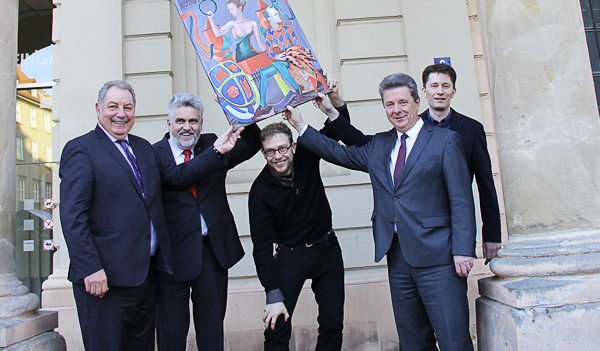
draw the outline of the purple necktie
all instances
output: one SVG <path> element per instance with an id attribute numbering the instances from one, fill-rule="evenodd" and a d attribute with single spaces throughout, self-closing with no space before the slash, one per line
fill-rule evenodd
<path id="1" fill-rule="evenodd" d="M 133 169 L 135 177 L 141 190 L 143 196 L 145 197 L 144 191 L 141 174 L 139 168 L 137 161 L 135 157 L 129 150 L 128 144 L 127 140 L 117 140 L 117 141 L 121 146 L 124 151 Z"/>
<path id="2" fill-rule="evenodd" d="M 401 137 L 401 144 L 399 149 L 394 171 L 394 187 L 396 187 L 400 181 L 401 175 L 405 165 L 406 151 L 406 142 L 407 134 L 402 134 Z"/>

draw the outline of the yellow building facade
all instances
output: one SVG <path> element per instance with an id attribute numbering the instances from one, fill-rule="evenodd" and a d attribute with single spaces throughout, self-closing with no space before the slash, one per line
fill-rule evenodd
<path id="1" fill-rule="evenodd" d="M 44 221 L 52 218 L 51 212 L 44 209 L 43 205 L 44 199 L 52 198 L 53 175 L 51 171 L 55 168 L 52 152 L 52 129 L 55 125 L 52 118 L 51 96 L 43 90 L 17 90 L 16 111 L 16 197 L 17 201 L 16 226 L 16 244 L 17 276 L 34 293 L 41 294 L 41 284 L 52 272 L 52 258 L 51 251 L 44 251 L 43 246 L 44 241 L 52 239 L 52 230 L 48 222 L 44 227 Z M 17 76 L 19 84 L 35 82 L 18 69 Z"/>

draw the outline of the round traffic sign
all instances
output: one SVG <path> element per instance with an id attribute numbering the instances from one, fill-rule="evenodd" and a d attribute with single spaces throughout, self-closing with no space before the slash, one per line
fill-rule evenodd
<path id="1" fill-rule="evenodd" d="M 51 219 L 46 219 L 45 221 L 44 219 L 43 225 L 44 229 L 49 230 L 53 229 L 53 220 Z"/>

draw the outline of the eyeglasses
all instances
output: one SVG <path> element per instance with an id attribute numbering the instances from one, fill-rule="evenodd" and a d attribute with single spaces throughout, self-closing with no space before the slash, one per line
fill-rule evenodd
<path id="1" fill-rule="evenodd" d="M 262 151 L 268 156 L 271 157 L 275 156 L 276 152 L 279 152 L 280 155 L 285 155 L 292 146 L 293 145 L 291 145 L 286 147 L 284 146 L 279 148 L 275 150 L 271 149 L 265 150 Z"/>

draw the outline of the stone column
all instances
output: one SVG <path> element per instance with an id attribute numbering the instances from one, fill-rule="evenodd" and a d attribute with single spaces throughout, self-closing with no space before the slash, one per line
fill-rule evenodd
<path id="1" fill-rule="evenodd" d="M 15 239 L 15 219 L 16 203 L 15 190 L 16 176 L 15 165 L 16 159 L 15 124 L 17 36 L 18 0 L 0 0 L 0 25 L 0 124 L 8 127 L 0 129 L 0 199 L 0 349 L 13 350 L 65 350 L 65 343 L 61 336 L 52 330 L 57 327 L 57 312 L 38 312 L 39 298 L 34 294 L 29 293 L 27 288 L 16 278 Z"/>
<path id="2" fill-rule="evenodd" d="M 532 0 L 479 0 L 479 12 L 483 29 L 489 77 L 495 112 L 495 121 L 509 235 L 509 240 L 490 265 L 495 277 L 480 280 L 479 290 L 481 297 L 477 300 L 478 350 L 598 350 L 600 317 L 600 187 L 600 124 L 579 0 L 544 1 Z"/>

